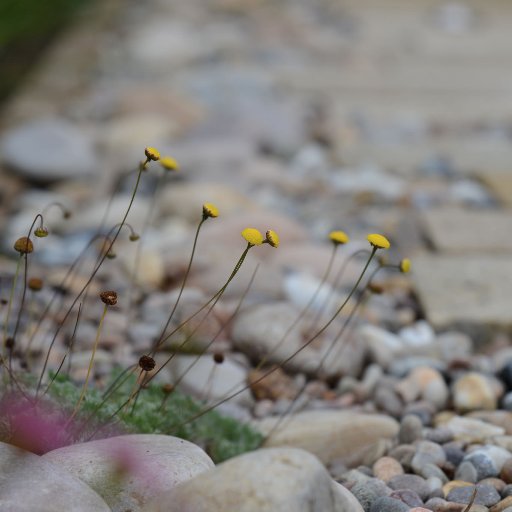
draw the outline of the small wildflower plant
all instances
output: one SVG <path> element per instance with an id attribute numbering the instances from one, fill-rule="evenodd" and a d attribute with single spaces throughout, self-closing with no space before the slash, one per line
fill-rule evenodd
<path id="1" fill-rule="evenodd" d="M 328 319 L 315 318 L 311 331 L 302 346 L 276 366 L 267 366 L 271 353 L 259 359 L 256 370 L 261 370 L 256 380 L 242 383 L 220 399 L 195 399 L 182 393 L 178 387 L 185 375 L 178 376 L 174 382 L 160 383 L 161 372 L 185 347 L 196 331 L 213 310 L 239 272 L 251 250 L 264 250 L 263 244 L 279 250 L 280 234 L 270 228 L 264 234 L 254 227 L 247 227 L 241 231 L 242 252 L 223 285 L 192 314 L 177 321 L 175 316 L 192 268 L 202 226 L 221 217 L 221 210 L 211 202 L 204 202 L 187 263 L 175 302 L 152 344 L 128 367 L 115 369 L 108 380 L 91 385 L 95 380 L 96 359 L 103 334 L 104 322 L 110 311 L 127 300 L 125 292 L 108 289 L 93 294 L 92 289 L 106 260 L 115 258 L 117 240 L 129 229 L 129 241 L 140 245 L 143 234 L 136 233 L 127 221 L 144 174 L 152 171 L 152 166 L 160 166 L 165 174 L 179 169 L 179 164 L 173 157 L 161 155 L 155 147 L 144 148 L 144 159 L 139 163 L 134 187 L 123 216 L 106 234 L 99 231 L 71 266 L 59 286 L 63 289 L 79 268 L 86 252 L 99 245 L 96 261 L 87 278 L 69 300 L 59 306 L 59 295 L 55 292 L 47 302 L 36 307 L 37 297 L 45 287 L 45 278 L 31 274 L 29 263 L 36 249 L 32 236 L 42 240 L 37 243 L 51 243 L 51 230 L 44 225 L 45 210 L 36 216 L 26 235 L 19 237 L 13 245 L 17 263 L 12 285 L 4 301 L 2 340 L 0 363 L 0 439 L 39 454 L 72 443 L 128 432 L 171 434 L 192 440 L 206 449 L 215 460 L 219 461 L 257 447 L 264 441 L 263 436 L 250 427 L 215 411 L 222 404 L 254 386 L 285 365 L 326 332 L 354 296 L 359 293 L 356 306 L 363 304 L 364 292 L 377 289 L 371 278 L 382 268 L 391 267 L 403 273 L 411 271 L 411 261 L 406 258 L 392 266 L 379 257 L 377 267 L 365 284 L 361 284 L 377 252 L 391 248 L 389 240 L 381 234 L 368 234 L 369 250 L 357 251 L 368 255 L 358 278 L 344 300 Z M 101 309 L 86 371 L 81 379 L 72 378 L 70 370 L 76 332 L 86 305 L 93 297 Z M 338 229 L 327 234 L 332 246 L 332 254 L 317 291 L 274 347 L 275 352 L 307 312 L 330 276 L 338 248 L 349 243 L 349 235 Z M 59 308 L 59 320 L 51 333 L 39 369 L 31 356 L 31 348 L 49 312 Z M 222 370 L 226 355 L 213 345 L 222 330 L 211 333 L 211 340 L 204 345 L 187 371 L 202 357 L 209 354 L 214 364 L 209 379 Z M 195 325 L 165 360 L 158 356 L 168 352 L 166 341 L 194 320 Z M 61 332 L 69 332 L 67 347 L 58 357 L 53 354 Z M 346 323 L 316 368 L 319 373 L 346 326 Z M 72 213 L 56 202 L 66 220 Z M 336 288 L 345 267 L 341 267 L 333 282 Z M 237 313 L 243 301 L 242 297 L 232 316 Z M 136 282 L 134 273 L 128 293 Z M 290 406 L 300 398 L 304 386 Z M 34 318 L 34 308 L 39 316 Z"/>

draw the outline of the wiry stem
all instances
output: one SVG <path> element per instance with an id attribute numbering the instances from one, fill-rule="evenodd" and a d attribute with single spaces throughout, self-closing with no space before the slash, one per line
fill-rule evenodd
<path id="1" fill-rule="evenodd" d="M 97 330 L 95 341 L 93 347 L 91 356 L 89 364 L 85 381 L 83 385 L 81 393 L 78 401 L 69 419 L 70 422 L 77 413 L 86 393 L 89 380 L 93 364 L 96 351 L 98 345 L 101 332 L 102 325 L 107 312 L 108 307 L 105 303 L 103 310 Z"/>
<path id="2" fill-rule="evenodd" d="M 118 237 L 122 228 L 125 223 L 134 201 L 140 181 L 142 173 L 149 160 L 146 160 L 139 170 L 135 186 L 130 199 L 129 204 L 121 222 L 112 239 L 107 250 L 105 252 L 96 266 L 88 279 L 79 292 L 66 312 L 52 339 L 49 351 L 48 350 L 38 383 L 36 391 L 36 396 L 38 396 L 39 392 L 49 359 L 51 347 L 52 347 L 60 331 L 64 325 L 71 312 L 80 298 L 86 290 L 95 277 L 101 266 Z"/>
<path id="3" fill-rule="evenodd" d="M 360 283 L 374 256 L 377 249 L 374 247 L 358 279 L 343 303 L 325 325 L 320 329 L 300 347 L 278 365 L 273 367 L 264 373 L 264 374 L 241 389 L 218 401 L 214 404 L 204 409 L 190 418 L 176 426 L 177 429 L 195 420 L 231 399 L 237 396 L 254 385 L 260 382 L 280 368 L 285 365 L 314 341 L 329 327 L 354 294 Z"/>
<path id="4" fill-rule="evenodd" d="M 178 296 L 170 313 L 164 326 L 159 337 L 155 343 L 155 349 L 159 346 L 164 338 L 166 330 L 171 322 L 180 300 L 186 284 L 191 268 L 195 253 L 200 230 L 207 217 L 203 217 L 199 223 L 195 235 L 193 245 L 191 253 L 185 274 L 179 291 Z"/>

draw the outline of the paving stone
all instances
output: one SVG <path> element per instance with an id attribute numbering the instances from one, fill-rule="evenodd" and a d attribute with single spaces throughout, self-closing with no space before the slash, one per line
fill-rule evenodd
<path id="1" fill-rule="evenodd" d="M 512 213 L 493 210 L 470 210 L 450 208 L 434 209 L 424 212 L 423 223 L 426 230 L 426 234 L 438 251 L 461 254 L 468 253 L 495 253 L 507 251 L 512 252 L 512 238 L 505 235 L 512 224 Z"/>
<path id="2" fill-rule="evenodd" d="M 512 325 L 508 304 L 510 287 L 512 283 L 512 261 L 508 255 L 474 255 L 470 254 L 456 255 L 429 255 L 425 254 L 414 257 L 414 270 L 412 274 L 416 289 L 429 321 L 435 328 L 460 327 L 471 331 L 482 325 L 483 332 L 496 327 L 509 329 Z"/>
<path id="3" fill-rule="evenodd" d="M 498 172 L 488 171 L 483 171 L 476 173 L 476 177 L 482 181 L 489 189 L 490 191 L 500 203 L 507 207 L 512 207 L 512 166 L 511 170 Z"/>

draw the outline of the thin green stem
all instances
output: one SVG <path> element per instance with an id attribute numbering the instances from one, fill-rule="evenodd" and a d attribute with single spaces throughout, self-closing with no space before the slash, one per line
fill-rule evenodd
<path id="1" fill-rule="evenodd" d="M 196 230 L 191 253 L 186 270 L 177 298 L 172 309 L 162 330 L 160 335 L 155 344 L 155 348 L 158 347 L 161 341 L 164 337 L 165 333 L 171 322 L 176 310 L 180 300 L 186 284 L 191 268 L 196 249 L 198 239 L 200 230 L 203 224 L 208 217 L 203 216 Z"/>
<path id="2" fill-rule="evenodd" d="M 185 421 L 179 424 L 176 428 L 179 428 L 197 419 L 220 405 L 237 396 L 247 389 L 260 382 L 277 370 L 285 365 L 314 341 L 329 327 L 354 294 L 371 262 L 376 252 L 377 248 L 373 247 L 372 251 L 358 279 L 343 303 L 325 325 L 320 329 L 300 347 L 278 365 L 274 366 L 257 379 L 245 386 L 241 389 L 218 401 L 214 404 L 206 408 L 202 411 Z"/>
<path id="3" fill-rule="evenodd" d="M 95 277 L 101 266 L 118 237 L 122 228 L 125 223 L 134 201 L 141 178 L 142 172 L 144 172 L 145 166 L 149 161 L 147 159 L 146 163 L 141 166 L 137 175 L 137 180 L 128 205 L 122 220 L 111 241 L 108 248 L 103 255 L 86 282 L 81 289 L 67 310 L 53 337 L 49 351 L 48 350 L 38 383 L 36 391 L 36 396 L 38 396 L 39 392 L 49 359 L 51 347 L 52 347 L 60 331 L 64 325 L 71 312 L 81 297 Z"/>
<path id="4" fill-rule="evenodd" d="M 99 341 L 103 322 L 107 312 L 108 307 L 105 303 L 103 310 L 97 330 L 95 341 L 94 343 L 90 360 L 86 376 L 79 399 L 68 421 L 71 421 L 77 413 L 82 402 L 85 396 L 91 372 L 93 365 L 95 355 Z"/>
<path id="5" fill-rule="evenodd" d="M 5 357 L 5 348 L 6 341 L 8 337 L 8 325 L 10 317 L 14 295 L 15 290 L 21 267 L 22 255 L 20 254 L 18 259 L 14 277 L 10 292 L 10 295 L 8 304 L 7 313 L 4 321 L 3 334 L 2 353 L 2 357 Z"/>
<path id="6" fill-rule="evenodd" d="M 319 284 L 315 291 L 307 303 L 299 313 L 295 319 L 290 325 L 274 347 L 266 354 L 261 359 L 256 366 L 254 371 L 257 371 L 262 368 L 265 364 L 280 348 L 301 319 L 315 301 L 320 291 L 325 284 L 330 273 L 331 272 L 338 245 L 333 243 L 333 249 L 327 266 Z"/>
<path id="7" fill-rule="evenodd" d="M 161 342 L 165 341 L 182 327 L 189 321 L 211 304 L 211 305 L 207 313 L 201 322 L 206 318 L 223 294 L 226 289 L 242 265 L 246 257 L 248 252 L 253 245 L 249 243 L 236 264 L 234 269 L 225 283 L 216 294 L 213 295 L 212 298 L 195 313 L 188 318 L 169 334 Z M 172 359 L 176 353 L 175 351 L 149 378 L 144 384 L 149 384 Z M 120 411 L 122 411 L 128 401 L 127 399 L 112 414 L 108 420 L 112 420 Z M 143 388 L 140 385 L 135 395 L 135 400 L 137 398 Z M 179 350 L 189 340 L 188 336 L 184 341 L 176 350 Z M 101 428 L 93 432 L 89 438 L 92 438 Z"/>

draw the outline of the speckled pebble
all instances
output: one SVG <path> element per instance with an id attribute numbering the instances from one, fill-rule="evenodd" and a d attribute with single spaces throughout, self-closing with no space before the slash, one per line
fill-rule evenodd
<path id="1" fill-rule="evenodd" d="M 429 488 L 426 480 L 417 475 L 409 474 L 405 474 L 403 475 L 399 475 L 390 480 L 388 484 L 391 489 L 395 490 L 404 489 L 408 489 L 412 490 L 417 493 L 422 500 L 428 499 L 429 493 Z"/>
<path id="2" fill-rule="evenodd" d="M 477 492 L 475 500 L 475 503 L 486 506 L 492 506 L 500 501 L 500 496 L 494 487 L 484 484 L 477 484 Z M 453 501 L 459 503 L 469 503 L 474 490 L 474 486 L 466 486 L 452 489 L 446 497 L 448 501 Z"/>
<path id="3" fill-rule="evenodd" d="M 370 508 L 370 512 L 409 512 L 410 507 L 401 501 L 390 497 L 381 497 L 375 500 Z"/>
<path id="4" fill-rule="evenodd" d="M 357 499 L 366 512 L 369 512 L 373 503 L 380 497 L 388 496 L 392 491 L 381 481 L 372 477 L 366 481 L 367 482 L 355 484 L 350 490 Z"/>
<path id="5" fill-rule="evenodd" d="M 477 480 L 481 480 L 488 477 L 493 477 L 498 475 L 498 470 L 493 460 L 486 454 L 479 451 L 471 453 L 465 457 L 464 461 L 469 461 L 475 468 L 477 472 Z"/>
<path id="6" fill-rule="evenodd" d="M 401 501 L 411 507 L 423 505 L 423 502 L 416 492 L 409 489 L 399 489 L 401 490 L 396 490 L 391 493 L 390 497 Z"/>
<path id="7" fill-rule="evenodd" d="M 506 485 L 504 481 L 498 478 L 490 477 L 480 481 L 479 484 L 484 484 L 489 485 L 495 488 L 500 495 L 501 495 L 502 492 Z"/>

